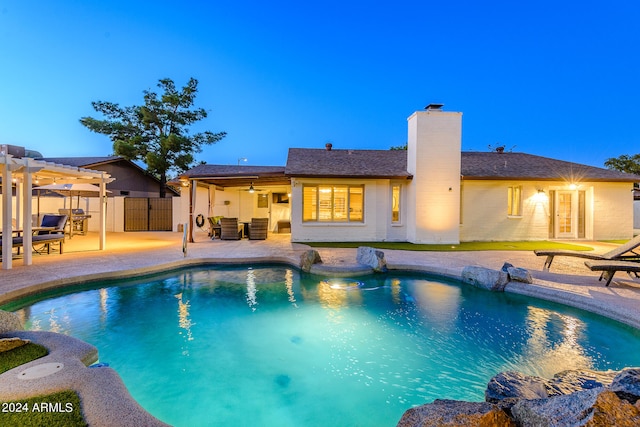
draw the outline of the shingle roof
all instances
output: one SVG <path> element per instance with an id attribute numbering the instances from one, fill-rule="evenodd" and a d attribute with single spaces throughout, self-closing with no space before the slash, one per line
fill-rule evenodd
<path id="1" fill-rule="evenodd" d="M 185 172 L 182 176 L 192 178 L 219 177 L 232 177 L 252 175 L 277 174 L 284 175 L 285 167 L 283 166 L 250 166 L 242 165 L 238 166 L 234 165 L 218 165 L 202 164 L 194 167 Z"/>
<path id="2" fill-rule="evenodd" d="M 272 176 L 306 177 L 377 178 L 412 178 L 407 171 L 407 150 L 363 150 L 290 148 L 286 167 L 276 166 L 199 165 L 186 172 L 183 176 L 191 178 L 227 177 L 245 177 L 251 175 L 263 177 Z M 463 179 L 494 180 L 536 180 L 640 182 L 640 176 L 627 173 L 523 153 L 471 152 L 461 152 L 461 174 Z"/>
<path id="3" fill-rule="evenodd" d="M 37 158 L 39 160 L 61 164 L 66 165 L 78 167 L 84 167 L 107 163 L 120 160 L 125 160 L 121 157 L 117 156 L 106 156 L 104 157 L 55 157 Z"/>
<path id="4" fill-rule="evenodd" d="M 640 176 L 607 169 L 553 159 L 545 157 L 523 153 L 507 152 L 503 153 L 491 152 L 462 152 L 461 161 L 461 172 L 463 179 L 513 179 L 536 180 L 552 180 L 575 181 L 581 180 L 600 181 L 635 182 L 640 181 Z"/>
<path id="5" fill-rule="evenodd" d="M 378 178 L 408 178 L 412 176 L 407 172 L 407 152 L 402 150 L 354 150 L 334 149 L 330 150 L 322 149 L 289 148 L 288 157 L 285 172 L 287 176 L 308 177 L 355 177 Z"/>

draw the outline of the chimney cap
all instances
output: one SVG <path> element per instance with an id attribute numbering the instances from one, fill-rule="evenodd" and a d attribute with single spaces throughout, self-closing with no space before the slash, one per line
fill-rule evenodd
<path id="1" fill-rule="evenodd" d="M 332 149 L 332 143 L 328 142 L 325 144 L 325 148 L 327 151 L 331 151 Z"/>
<path id="2" fill-rule="evenodd" d="M 432 104 L 428 104 L 425 108 L 425 110 L 440 110 L 443 108 L 444 104 L 434 103 L 430 103 Z"/>

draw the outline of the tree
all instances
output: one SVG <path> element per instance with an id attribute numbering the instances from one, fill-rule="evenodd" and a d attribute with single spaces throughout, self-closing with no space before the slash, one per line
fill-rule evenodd
<path id="1" fill-rule="evenodd" d="M 194 161 L 194 153 L 202 152 L 202 146 L 216 143 L 226 136 L 226 132 L 215 133 L 207 131 L 189 135 L 189 126 L 207 117 L 207 111 L 201 108 L 193 108 L 198 82 L 194 77 L 179 92 L 170 78 L 159 79 L 158 87 L 162 89 L 161 96 L 149 90 L 144 90 L 144 106 L 121 107 L 115 103 L 100 101 L 92 102 L 93 108 L 107 119 L 101 120 L 90 117 L 84 117 L 80 119 L 81 124 L 94 132 L 108 135 L 113 143 L 114 153 L 129 160 L 140 160 L 146 164 L 148 172 L 158 177 L 161 183 L 160 197 L 165 197 L 168 172 L 181 172 L 187 170 Z"/>
<path id="2" fill-rule="evenodd" d="M 640 154 L 630 155 L 625 155 L 620 156 L 616 158 L 610 158 L 605 161 L 604 165 L 609 169 L 617 170 L 623 172 L 640 175 Z"/>

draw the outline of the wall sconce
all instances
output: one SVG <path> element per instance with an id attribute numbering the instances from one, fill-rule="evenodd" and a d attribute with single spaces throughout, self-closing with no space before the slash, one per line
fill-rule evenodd
<path id="1" fill-rule="evenodd" d="M 253 183 L 252 182 L 249 188 L 249 193 L 254 193 L 255 189 L 254 191 Z"/>
<path id="2" fill-rule="evenodd" d="M 543 189 L 537 189 L 538 194 L 543 194 L 545 193 Z"/>
<path id="3" fill-rule="evenodd" d="M 570 183 L 569 188 L 571 190 L 575 190 L 579 187 L 578 185 L 574 183 Z"/>

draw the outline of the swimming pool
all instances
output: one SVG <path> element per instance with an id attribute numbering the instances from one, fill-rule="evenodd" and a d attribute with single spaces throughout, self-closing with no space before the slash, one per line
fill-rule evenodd
<path id="1" fill-rule="evenodd" d="M 253 425 L 268 426 L 395 425 L 407 408 L 441 398 L 483 401 L 486 384 L 492 376 L 507 369 L 548 377 L 561 370 L 578 368 L 617 369 L 640 364 L 640 332 L 616 322 L 575 309 L 509 294 L 498 294 L 419 274 L 389 274 L 347 279 L 334 279 L 304 274 L 286 266 L 258 265 L 251 267 L 198 267 L 140 279 L 99 284 L 92 289 L 13 305 L 29 329 L 57 331 L 86 341 L 98 347 L 101 362 L 106 362 L 120 374 L 133 397 L 153 415 L 175 426 L 217 425 L 222 426 Z"/>

